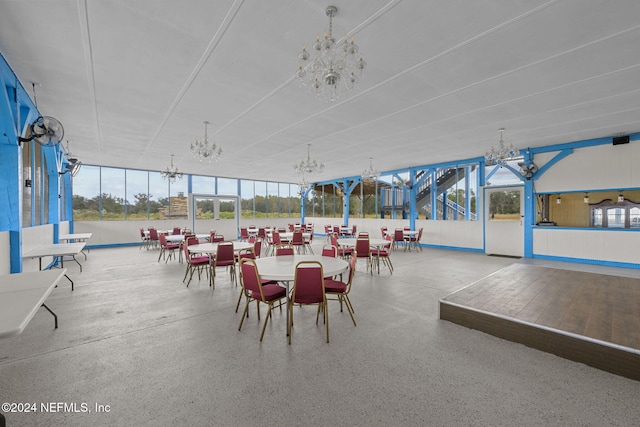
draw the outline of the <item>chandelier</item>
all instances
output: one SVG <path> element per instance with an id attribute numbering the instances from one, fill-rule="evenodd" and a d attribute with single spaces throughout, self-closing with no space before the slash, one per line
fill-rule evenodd
<path id="1" fill-rule="evenodd" d="M 298 191 L 298 195 L 299 197 L 303 197 L 306 192 L 311 186 L 311 185 L 303 175 L 302 177 L 298 183 L 298 187 L 299 187 Z"/>
<path id="2" fill-rule="evenodd" d="M 332 33 L 332 21 L 337 12 L 337 8 L 329 5 L 326 9 L 326 14 L 329 18 L 329 27 L 322 41 L 318 35 L 312 46 L 312 53 L 308 53 L 304 44 L 302 51 L 298 56 L 299 64 L 297 75 L 302 86 L 306 86 L 315 91 L 316 95 L 320 98 L 333 102 L 340 98 L 343 94 L 356 89 L 358 81 L 361 76 L 366 64 L 361 55 L 358 56 L 359 47 L 355 42 L 353 36 L 349 42 L 346 35 L 340 43 L 336 43 Z"/>
<path id="3" fill-rule="evenodd" d="M 303 182 L 306 176 L 314 175 L 320 173 L 324 170 L 324 163 L 318 163 L 314 158 L 313 161 L 310 157 L 310 145 L 312 144 L 307 144 L 308 148 L 307 153 L 307 158 L 294 165 L 294 169 L 298 174 L 302 175 Z"/>
<path id="4" fill-rule="evenodd" d="M 486 152 L 485 159 L 488 164 L 502 166 L 506 165 L 507 161 L 519 156 L 518 151 L 512 143 L 507 144 L 503 141 L 503 137 L 504 127 L 499 129 L 500 134 L 500 138 L 497 149 L 493 145 L 490 150 Z"/>
<path id="5" fill-rule="evenodd" d="M 173 161 L 174 156 L 172 153 L 171 157 L 171 161 L 170 166 L 169 166 L 165 169 L 167 170 L 161 171 L 161 174 L 162 178 L 166 179 L 171 183 L 175 182 L 177 178 L 178 179 L 182 179 L 183 173 L 178 170 L 177 167 L 174 166 Z"/>
<path id="6" fill-rule="evenodd" d="M 371 157 L 369 158 L 370 162 L 369 169 L 366 170 L 362 172 L 362 178 L 363 180 L 376 181 L 379 176 L 379 172 L 375 169 L 373 167 L 372 163 L 372 159 Z"/>
<path id="7" fill-rule="evenodd" d="M 213 161 L 217 161 L 221 158 L 222 148 L 215 143 L 208 140 L 207 131 L 208 124 L 211 122 L 204 121 L 205 130 L 204 135 L 204 139 L 200 141 L 197 140 L 193 143 L 191 143 L 190 147 L 192 155 L 197 158 L 201 161 L 205 161 L 209 163 Z"/>

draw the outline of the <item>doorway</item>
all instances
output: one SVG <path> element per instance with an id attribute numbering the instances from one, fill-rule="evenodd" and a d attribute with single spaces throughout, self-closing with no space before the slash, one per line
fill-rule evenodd
<path id="1" fill-rule="evenodd" d="M 485 217 L 485 254 L 496 255 L 520 257 L 524 256 L 524 190 L 523 186 L 512 186 L 514 187 L 485 188 L 484 195 Z"/>

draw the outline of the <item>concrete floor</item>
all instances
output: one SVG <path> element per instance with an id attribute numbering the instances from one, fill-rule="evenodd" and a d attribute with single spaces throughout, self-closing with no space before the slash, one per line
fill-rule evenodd
<path id="1" fill-rule="evenodd" d="M 606 426 L 637 426 L 640 383 L 440 320 L 437 300 L 512 263 L 521 261 L 472 253 L 429 249 L 418 253 L 392 253 L 395 272 L 369 275 L 360 262 L 351 295 L 358 325 L 354 327 L 346 310 L 342 314 L 336 301 L 330 301 L 330 344 L 325 343 L 323 326 L 315 326 L 315 307 L 295 308 L 296 331 L 289 346 L 285 334 L 285 313 L 276 310 L 262 344 L 255 308 L 239 333 L 240 314 L 234 312 L 239 291 L 221 269 L 213 291 L 204 279 L 186 288 L 182 283 L 184 266 L 174 261 L 157 263 L 157 251 L 122 248 L 91 250 L 82 273 L 70 263 L 69 274 L 76 284 L 73 293 L 65 279 L 46 302 L 59 316 L 60 327 L 54 331 L 52 316 L 42 308 L 20 336 L 0 340 L 0 393 L 2 402 L 36 403 L 37 413 L 6 413 L 7 426 L 169 426 L 327 426 L 340 425 L 387 426 Z M 557 264 L 564 267 L 612 272 L 616 270 L 590 266 Z M 59 411 L 43 413 L 42 402 Z M 620 270 L 624 274 L 637 274 L 631 270 Z"/>

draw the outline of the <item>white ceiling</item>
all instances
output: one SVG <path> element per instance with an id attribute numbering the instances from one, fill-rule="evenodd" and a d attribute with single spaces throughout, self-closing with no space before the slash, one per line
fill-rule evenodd
<path id="1" fill-rule="evenodd" d="M 506 128 L 504 138 L 521 149 L 640 131 L 640 0 L 595 1 L 489 0 L 320 0 L 101 0 L 0 0 L 0 50 L 30 94 L 35 81 L 38 110 L 61 121 L 73 154 L 86 164 L 157 170 L 165 169 L 173 153 L 177 167 L 187 173 L 290 182 L 297 182 L 292 165 L 306 156 L 306 144 L 311 144 L 311 156 L 327 165 L 317 181 L 361 174 L 372 156 L 375 168 L 384 171 L 482 156 L 499 139 L 498 127 Z M 329 24 L 324 9 L 331 3 L 338 7 L 333 34 L 353 34 L 368 65 L 358 94 L 334 104 L 322 103 L 296 81 L 297 57 L 303 43 L 310 44 Z M 208 133 L 224 150 L 221 161 L 212 165 L 200 163 L 189 155 L 189 143 L 204 136 L 204 119 L 211 122 Z"/>

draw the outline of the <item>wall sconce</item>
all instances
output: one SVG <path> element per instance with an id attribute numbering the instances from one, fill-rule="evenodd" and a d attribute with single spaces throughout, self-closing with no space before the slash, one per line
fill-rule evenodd
<path id="1" fill-rule="evenodd" d="M 561 197 L 558 195 L 556 199 L 556 204 L 561 204 L 562 202 Z"/>
<path id="2" fill-rule="evenodd" d="M 588 193 L 585 193 L 585 195 L 583 199 L 584 203 L 587 204 L 591 201 L 590 200 Z"/>
<path id="3" fill-rule="evenodd" d="M 618 203 L 620 203 L 624 202 L 624 197 L 622 193 L 623 192 L 620 192 L 617 199 Z"/>

